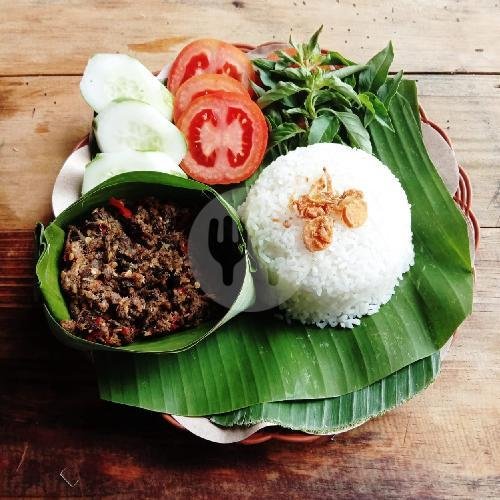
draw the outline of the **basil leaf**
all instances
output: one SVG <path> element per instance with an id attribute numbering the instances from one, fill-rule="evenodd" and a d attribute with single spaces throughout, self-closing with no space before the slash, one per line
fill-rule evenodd
<path id="1" fill-rule="evenodd" d="M 389 69 L 394 57 L 392 42 L 390 42 L 386 47 L 367 62 L 366 67 L 359 75 L 359 87 L 361 91 L 371 91 L 376 92 L 386 81 Z"/>
<path id="2" fill-rule="evenodd" d="M 309 92 L 307 96 L 304 104 L 305 108 L 310 116 L 314 117 L 316 114 L 315 106 L 318 95 L 318 91 L 312 90 L 313 91 Z"/>
<path id="3" fill-rule="evenodd" d="M 403 76 L 403 71 L 401 70 L 392 78 L 388 78 L 384 84 L 378 89 L 377 94 L 380 99 L 385 105 L 388 110 L 391 100 L 397 92 Z"/>
<path id="4" fill-rule="evenodd" d="M 351 102 L 347 98 L 340 94 L 336 92 L 329 90 L 318 90 L 318 96 L 316 100 L 316 109 L 318 110 L 319 106 L 324 105 L 332 108 L 336 106 L 344 107 L 350 108 Z"/>
<path id="5" fill-rule="evenodd" d="M 394 132 L 386 105 L 374 94 L 370 92 L 366 92 L 359 95 L 360 100 L 362 104 L 366 109 L 364 123 L 365 129 L 375 119 L 379 123 L 386 128 Z"/>
<path id="6" fill-rule="evenodd" d="M 250 80 L 250 84 L 256 95 L 260 97 L 261 96 L 266 92 L 265 90 L 254 82 Z"/>
<path id="7" fill-rule="evenodd" d="M 354 65 L 347 66 L 339 69 L 330 71 L 325 74 L 325 76 L 327 76 L 332 75 L 342 79 L 346 77 L 360 72 L 366 68 L 366 65 L 362 65 L 360 64 Z"/>
<path id="8" fill-rule="evenodd" d="M 284 62 L 280 60 L 279 60 L 275 62 L 274 70 L 282 70 L 291 66 L 289 62 Z M 292 64 L 296 66 L 298 64 L 295 62 Z"/>
<path id="9" fill-rule="evenodd" d="M 287 123 L 283 123 L 271 131 L 269 146 L 272 147 L 282 142 L 292 138 L 299 134 L 305 133 L 305 130 L 294 123 L 289 122 Z"/>
<path id="10" fill-rule="evenodd" d="M 328 143 L 332 142 L 340 127 L 340 122 L 336 116 L 328 114 L 324 114 L 314 119 L 311 124 L 308 137 L 308 145 L 323 142 Z"/>
<path id="11" fill-rule="evenodd" d="M 333 90 L 347 98 L 352 100 L 357 103 L 359 103 L 358 95 L 352 86 L 344 82 L 339 78 L 330 73 L 325 75 L 318 81 L 318 87 L 327 87 L 332 90 Z"/>
<path id="12" fill-rule="evenodd" d="M 365 112 L 363 124 L 366 129 L 375 117 L 376 112 L 372 102 L 367 92 L 359 94 L 359 98 L 361 105 L 365 108 Z"/>
<path id="13" fill-rule="evenodd" d="M 292 95 L 286 97 L 281 100 L 279 104 L 284 107 L 283 111 L 285 111 L 288 109 L 292 109 L 297 107 L 300 106 L 301 102 L 296 100 L 296 95 Z"/>
<path id="14" fill-rule="evenodd" d="M 271 70 L 271 73 L 275 75 L 299 81 L 305 81 L 306 79 L 311 77 L 311 72 L 309 69 L 300 67 L 298 68 L 291 68 L 287 67 L 287 68 Z"/>
<path id="15" fill-rule="evenodd" d="M 297 62 L 296 58 L 295 57 L 290 55 L 284 51 L 283 50 L 280 50 L 276 51 L 276 53 L 283 63 L 284 62 L 290 63 L 292 64 L 296 64 Z"/>
<path id="16" fill-rule="evenodd" d="M 363 125 L 359 117 L 351 112 L 341 112 L 335 111 L 334 113 L 338 118 L 344 127 L 350 140 L 351 146 L 353 146 L 363 150 L 371 154 L 372 152 L 372 147 L 369 134 Z"/>
<path id="17" fill-rule="evenodd" d="M 356 77 L 356 75 L 351 75 L 344 78 L 343 79 L 344 82 L 350 85 L 354 88 L 356 88 L 358 87 L 358 83 Z"/>
<path id="18" fill-rule="evenodd" d="M 282 119 L 281 115 L 277 110 L 273 109 L 269 109 L 267 112 L 266 117 L 270 125 L 271 129 L 276 127 L 282 123 Z"/>
<path id="19" fill-rule="evenodd" d="M 348 66 L 355 65 L 354 62 L 346 58 L 339 53 L 335 51 L 330 51 L 323 57 L 321 61 L 321 65 L 339 65 Z"/>
<path id="20" fill-rule="evenodd" d="M 322 24 L 319 29 L 314 33 L 307 44 L 303 48 L 304 59 L 309 59 L 312 55 L 319 54 L 320 52 L 318 41 L 319 36 L 323 28 Z"/>
<path id="21" fill-rule="evenodd" d="M 275 62 L 264 59 L 256 59 L 252 61 L 259 75 L 261 81 L 263 85 L 267 87 L 274 88 L 277 82 L 274 81 L 269 73 L 275 68 Z"/>
<path id="22" fill-rule="evenodd" d="M 269 71 L 273 70 L 275 66 L 275 62 L 268 59 L 258 58 L 252 60 L 252 64 L 257 68 L 265 71 Z"/>
<path id="23" fill-rule="evenodd" d="M 265 87 L 273 88 L 277 85 L 277 81 L 273 80 L 273 79 L 270 74 L 270 73 L 263 70 L 257 70 L 261 81 Z"/>
<path id="24" fill-rule="evenodd" d="M 301 115 L 306 117 L 310 116 L 306 109 L 299 107 L 293 107 L 295 108 L 291 108 L 283 110 L 284 115 L 291 115 L 289 116 L 296 115 Z"/>
<path id="25" fill-rule="evenodd" d="M 264 94 L 258 98 L 257 103 L 261 109 L 262 109 L 277 101 L 279 101 L 287 97 L 297 93 L 305 89 L 291 82 L 278 82 L 275 87 L 269 90 Z"/>
<path id="26" fill-rule="evenodd" d="M 391 119 L 389 115 L 388 110 L 386 106 L 377 96 L 373 95 L 372 102 L 375 112 L 375 120 L 384 127 L 388 129 L 392 132 L 394 132 L 394 130 Z"/>

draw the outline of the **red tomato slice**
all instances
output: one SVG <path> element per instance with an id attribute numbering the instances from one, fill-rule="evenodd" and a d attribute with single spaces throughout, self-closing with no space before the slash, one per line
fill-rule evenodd
<path id="1" fill-rule="evenodd" d="M 251 92 L 250 81 L 254 79 L 255 74 L 251 62 L 241 50 L 234 46 L 219 40 L 211 39 L 202 39 L 193 42 L 184 47 L 173 62 L 170 70 L 167 85 L 169 90 L 175 94 L 180 85 L 191 77 L 202 73 L 225 74 L 241 82 L 243 86 Z"/>
<path id="2" fill-rule="evenodd" d="M 177 90 L 174 101 L 173 119 L 176 124 L 182 114 L 193 100 L 203 95 L 207 95 L 219 91 L 235 92 L 249 98 L 249 94 L 244 86 L 236 80 L 226 75 L 208 74 L 200 74 L 186 80 Z"/>
<path id="3" fill-rule="evenodd" d="M 253 101 L 240 94 L 229 92 L 215 92 L 215 93 L 199 97 L 193 101 L 182 115 L 177 125 L 186 138 L 188 149 L 181 166 L 188 175 L 197 180 L 209 184 L 228 184 L 240 182 L 251 176 L 260 165 L 266 149 L 268 134 L 267 123 L 261 110 Z"/>

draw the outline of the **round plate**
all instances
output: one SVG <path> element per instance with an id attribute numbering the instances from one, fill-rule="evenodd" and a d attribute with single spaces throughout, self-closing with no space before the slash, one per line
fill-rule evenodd
<path id="1" fill-rule="evenodd" d="M 420 107 L 423 140 L 430 158 L 436 167 L 448 190 L 463 213 L 468 225 L 472 260 L 479 243 L 479 224 L 471 209 L 472 199 L 472 191 L 470 181 L 464 169 L 458 164 L 449 138 L 442 128 L 428 119 L 422 108 Z M 359 424 L 353 427 L 334 434 L 322 435 L 312 435 L 302 432 L 290 431 L 265 422 L 249 427 L 222 428 L 215 425 L 206 417 L 188 417 L 163 414 L 165 421 L 180 429 L 186 430 L 204 439 L 219 443 L 258 444 L 272 440 L 297 443 L 309 443 L 324 440 L 363 424 Z M 55 181 L 52 196 L 52 204 L 54 215 L 58 215 L 66 208 L 79 199 L 85 166 L 90 160 L 90 155 L 87 136 L 76 145 L 72 153 L 65 161 Z M 271 42 L 255 47 L 244 44 L 235 44 L 252 57 L 264 57 L 270 52 L 283 48 L 285 44 Z M 165 65 L 156 76 L 163 82 L 168 77 L 169 65 Z M 456 336 L 456 332 L 441 350 L 441 356 L 445 355 Z"/>

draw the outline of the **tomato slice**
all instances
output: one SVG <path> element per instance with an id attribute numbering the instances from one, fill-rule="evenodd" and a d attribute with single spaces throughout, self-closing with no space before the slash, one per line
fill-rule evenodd
<path id="1" fill-rule="evenodd" d="M 186 138 L 188 150 L 181 166 L 188 175 L 197 180 L 209 184 L 228 184 L 240 182 L 251 176 L 260 165 L 267 147 L 268 130 L 266 121 L 261 110 L 252 100 L 238 93 L 220 91 L 196 98 L 181 116 L 177 125 Z"/>
<path id="2" fill-rule="evenodd" d="M 201 73 L 224 74 L 233 78 L 241 82 L 244 87 L 251 93 L 250 80 L 254 80 L 255 74 L 251 62 L 241 50 L 234 46 L 225 42 L 213 39 L 201 39 L 193 42 L 184 47 L 173 62 L 170 70 L 167 85 L 169 90 L 175 94 L 180 85 L 190 78 Z"/>
<path id="3" fill-rule="evenodd" d="M 176 124 L 182 114 L 193 100 L 198 97 L 220 91 L 232 92 L 240 94 L 249 98 L 248 92 L 242 84 L 236 80 L 226 75 L 208 74 L 201 74 L 190 78 L 183 83 L 178 89 L 175 95 L 174 104 L 173 119 Z"/>

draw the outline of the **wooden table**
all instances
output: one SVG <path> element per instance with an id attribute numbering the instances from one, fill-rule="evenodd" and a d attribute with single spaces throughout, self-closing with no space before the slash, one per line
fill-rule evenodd
<path id="1" fill-rule="evenodd" d="M 500 304 L 500 2 L 496 0 L 439 0 L 384 2 L 331 0 L 155 1 L 130 2 L 115 1 L 0 0 L 0 492 L 0 496 L 81 496 L 118 495 L 131 498 L 164 496 L 377 497 L 487 497 L 500 495 L 500 338 L 499 334 Z M 137 56 L 152 69 L 157 69 L 191 38 L 209 36 L 252 43 L 287 39 L 290 26 L 297 39 L 304 38 L 324 22 L 322 44 L 363 62 L 392 39 L 396 48 L 395 70 L 402 68 L 418 82 L 421 101 L 429 116 L 448 130 L 459 159 L 470 174 L 474 191 L 474 208 L 482 228 L 482 240 L 476 263 L 477 275 L 474 313 L 462 327 L 436 384 L 403 407 L 321 445 L 286 445 L 275 442 L 253 447 L 213 445 L 166 426 L 158 415 L 99 401 L 91 363 L 83 356 L 53 341 L 32 298 L 32 230 L 37 220 L 50 220 L 50 195 L 55 176 L 75 142 L 88 131 L 91 115 L 79 94 L 78 83 L 87 58 L 96 51 L 125 52 Z"/>

